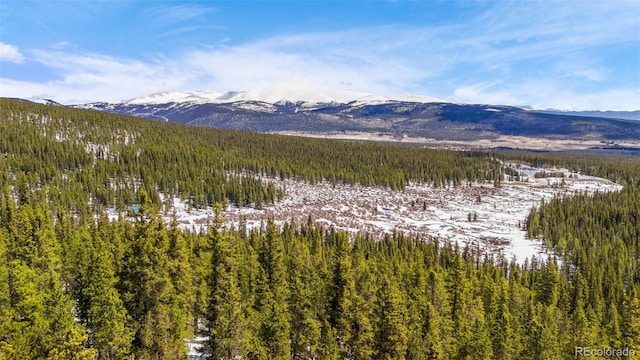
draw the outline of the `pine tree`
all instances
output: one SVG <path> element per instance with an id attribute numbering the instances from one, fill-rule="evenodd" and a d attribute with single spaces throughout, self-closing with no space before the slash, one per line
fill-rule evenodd
<path id="1" fill-rule="evenodd" d="M 468 359 L 493 359 L 490 333 L 484 316 L 484 307 L 479 297 L 470 302 L 466 304 L 470 307 L 465 309 L 466 319 L 461 330 L 458 333 L 463 336 L 458 355 L 459 358 Z"/>
<path id="2" fill-rule="evenodd" d="M 7 218 L 9 222 L 0 229 L 3 256 L 2 261 L 4 288 L 8 295 L 7 308 L 2 311 L 3 321 L 0 326 L 3 330 L 3 338 L 0 342 L 0 354 L 6 354 L 9 359 L 63 358 L 72 356 L 79 359 L 91 358 L 96 355 L 93 350 L 85 348 L 86 336 L 86 328 L 74 320 L 73 302 L 64 292 L 58 271 L 61 263 L 51 216 L 45 204 L 39 201 L 41 193 L 35 194 L 25 191 L 22 203 L 14 214 Z M 12 205 L 5 204 L 4 209 L 13 209 Z"/>
<path id="3" fill-rule="evenodd" d="M 423 334 L 422 339 L 423 348 L 427 359 L 445 359 L 445 350 L 443 346 L 443 337 L 448 334 L 442 334 L 441 316 L 437 312 L 435 307 L 428 301 L 425 305 L 425 316 L 423 320 L 422 331 Z"/>
<path id="4" fill-rule="evenodd" d="M 632 349 L 637 349 L 640 345 L 640 300 L 634 287 L 629 291 L 628 298 L 623 299 L 623 308 L 621 316 L 622 320 L 622 324 L 621 329 L 623 337 L 623 344 Z"/>
<path id="5" fill-rule="evenodd" d="M 129 327 L 131 321 L 125 309 L 119 294 L 115 287 L 117 281 L 110 256 L 103 240 L 99 238 L 98 234 L 94 233 L 94 241 L 96 241 L 94 265 L 89 280 L 90 285 L 87 291 L 90 301 L 88 314 L 90 333 L 89 341 L 92 347 L 98 351 L 98 359 L 113 360 L 126 358 L 130 352 L 133 335 Z"/>
<path id="6" fill-rule="evenodd" d="M 321 339 L 318 350 L 319 355 L 319 359 L 335 360 L 340 359 L 339 354 L 339 349 L 334 330 L 327 320 L 325 319 L 322 324 L 321 329 Z"/>
<path id="7" fill-rule="evenodd" d="M 640 165 L 634 158 L 590 156 L 574 158 L 559 154 L 465 153 L 284 137 L 149 122 L 108 114 L 0 100 L 0 274 L 0 359 L 112 359 L 134 357 L 140 359 L 185 358 L 184 340 L 205 326 L 209 328 L 209 357 L 353 359 L 364 358 L 448 358 L 545 359 L 572 358 L 574 345 L 637 349 L 640 342 L 637 257 L 640 222 Z M 552 258 L 507 264 L 506 260 L 486 258 L 466 247 L 463 251 L 427 238 L 410 238 L 397 233 L 378 242 L 365 233 L 349 240 L 348 235 L 314 225 L 311 216 L 305 225 L 284 224 L 282 231 L 269 221 L 266 230 L 238 233 L 218 227 L 213 246 L 210 233 L 182 232 L 176 223 L 166 224 L 155 212 L 160 204 L 159 194 L 188 198 L 192 209 L 225 202 L 259 207 L 283 196 L 283 192 L 247 173 L 295 179 L 403 189 L 410 180 L 444 187 L 491 180 L 499 187 L 504 172 L 517 176 L 494 159 L 519 161 L 534 166 L 564 167 L 590 175 L 604 176 L 625 186 L 622 191 L 559 197 L 532 209 L 525 225 L 529 238 L 540 237 L 562 260 L 561 270 Z M 142 211 L 112 222 L 97 214 L 116 205 L 120 211 L 139 202 Z M 468 221 L 477 221 L 475 213 L 468 213 Z"/>
<path id="8" fill-rule="evenodd" d="M 602 330 L 603 333 L 602 337 L 609 340 L 607 345 L 611 348 L 616 348 L 618 349 L 622 347 L 622 333 L 620 327 L 620 317 L 617 308 L 612 301 L 607 311 L 606 317 L 606 321 Z"/>
<path id="9" fill-rule="evenodd" d="M 366 359 L 371 358 L 374 352 L 374 343 L 373 304 L 373 299 L 367 300 L 363 295 L 358 292 L 355 282 L 350 280 L 347 285 L 345 296 L 345 307 L 344 322 L 347 327 L 343 340 L 345 344 L 342 358 L 359 359 Z"/>
<path id="10" fill-rule="evenodd" d="M 528 320 L 524 323 L 528 325 L 526 329 L 527 334 L 525 338 L 528 342 L 520 356 L 525 359 L 555 359 L 560 358 L 560 335 L 556 321 L 554 308 L 543 306 L 539 304 L 536 306 L 530 305 L 527 316 Z"/>
<path id="11" fill-rule="evenodd" d="M 575 347 L 590 346 L 594 346 L 598 345 L 598 339 L 597 328 L 594 328 L 595 325 L 588 318 L 587 313 L 582 299 L 578 299 L 570 319 L 571 339 L 568 350 L 575 349 Z"/>
<path id="12" fill-rule="evenodd" d="M 444 358 L 451 357 L 457 352 L 457 344 L 453 336 L 454 326 L 451 315 L 452 311 L 449 300 L 449 294 L 446 288 L 445 280 L 443 278 L 443 274 L 438 271 L 439 267 L 429 271 L 427 282 L 427 296 L 435 311 L 439 315 L 433 326 L 438 326 L 438 330 L 434 329 L 433 332 L 439 333 L 441 338 L 441 345 Z M 438 344 L 432 345 L 439 350 Z M 425 322 L 429 318 L 425 317 Z M 430 322 L 429 326 L 432 326 Z"/>
<path id="13" fill-rule="evenodd" d="M 256 305 L 256 310 L 260 315 L 260 323 L 258 334 L 262 344 L 267 350 L 267 356 L 271 359 L 284 359 L 290 357 L 290 343 L 289 339 L 290 329 L 289 313 L 287 307 L 289 295 L 286 270 L 284 259 L 284 245 L 281 237 L 273 221 L 269 221 L 266 232 L 262 240 L 259 253 L 260 271 L 258 282 Z"/>
<path id="14" fill-rule="evenodd" d="M 43 358 L 62 359 L 66 358 L 79 359 L 92 359 L 96 354 L 95 350 L 84 348 L 87 337 L 85 333 L 86 329 L 74 321 L 73 305 L 69 298 L 62 292 L 62 284 L 56 280 L 56 273 L 38 273 L 19 260 L 14 260 L 9 265 L 9 292 L 11 299 L 11 309 L 8 321 L 0 326 L 5 332 L 4 338 L 0 343 L 0 354 L 5 354 L 7 359 L 39 359 Z"/>
<path id="15" fill-rule="evenodd" d="M 451 313 L 451 318 L 454 336 L 450 346 L 450 353 L 457 354 L 463 344 L 462 344 L 469 336 L 471 322 L 467 317 L 465 311 L 469 303 L 470 287 L 469 283 L 465 275 L 465 269 L 466 265 L 458 252 L 455 252 L 448 273 L 447 285 L 449 294 L 449 301 Z"/>
<path id="16" fill-rule="evenodd" d="M 291 295 L 289 301 L 289 311 L 291 315 L 291 349 L 293 358 L 311 359 L 318 357 L 319 352 L 322 324 L 319 317 L 321 299 L 318 293 L 322 286 L 319 278 L 313 268 L 312 258 L 307 246 L 297 239 L 291 238 L 291 252 L 289 256 L 289 287 Z"/>
<path id="17" fill-rule="evenodd" d="M 493 355 L 495 359 L 516 359 L 515 348 L 515 331 L 513 318 L 503 296 L 497 305 L 498 307 L 496 312 L 493 317 L 491 328 L 491 334 L 493 349 Z"/>
<path id="18" fill-rule="evenodd" d="M 169 244 L 167 230 L 157 214 L 149 214 L 149 221 L 140 216 L 136 225 L 136 232 L 132 234 L 133 238 L 129 240 L 129 247 L 125 256 L 123 271 L 120 277 L 120 286 L 125 307 L 133 319 L 135 332 L 132 350 L 137 358 L 173 359 L 184 358 L 186 354 L 186 347 L 183 340 L 186 334 L 186 328 L 187 318 L 180 306 L 168 272 L 168 260 L 166 254 Z"/>
<path id="19" fill-rule="evenodd" d="M 197 290 L 193 289 L 195 280 L 192 268 L 190 263 L 191 251 L 186 235 L 179 229 L 177 221 L 174 219 L 169 223 L 168 235 L 167 264 L 172 285 L 176 293 L 176 300 L 181 310 L 181 313 L 188 317 L 188 322 L 193 322 L 194 320 L 191 309 L 196 300 Z M 190 335 L 193 332 L 189 331 Z"/>
<path id="20" fill-rule="evenodd" d="M 538 274 L 536 281 L 537 292 L 537 300 L 547 306 L 555 306 L 558 300 L 558 287 L 560 281 L 557 266 L 554 260 L 549 257 L 541 270 Z"/>
<path id="21" fill-rule="evenodd" d="M 209 233 L 212 248 L 211 265 L 212 272 L 208 280 L 210 291 L 205 323 L 207 340 L 203 349 L 206 358 L 215 359 L 232 359 L 241 358 L 246 355 L 246 326 L 242 309 L 241 294 L 237 282 L 236 250 L 237 246 L 237 239 L 230 234 L 220 234 L 217 228 L 213 228 Z"/>
<path id="22" fill-rule="evenodd" d="M 405 310 L 403 304 L 404 303 L 398 288 L 386 275 L 382 275 L 382 281 L 377 296 L 376 317 L 377 321 L 375 338 L 375 358 L 380 359 L 405 359 L 405 355 L 407 350 L 408 338 L 404 316 Z"/>
<path id="23" fill-rule="evenodd" d="M 347 307 L 349 307 L 348 300 L 345 295 L 349 281 L 350 262 L 348 256 L 349 249 L 348 246 L 348 239 L 344 233 L 337 233 L 332 231 L 330 235 L 331 240 L 335 248 L 335 253 L 333 259 L 333 267 L 332 272 L 331 287 L 329 291 L 329 322 L 334 328 L 338 337 L 344 339 L 348 330 L 349 332 L 349 325 L 345 318 L 345 312 Z"/>

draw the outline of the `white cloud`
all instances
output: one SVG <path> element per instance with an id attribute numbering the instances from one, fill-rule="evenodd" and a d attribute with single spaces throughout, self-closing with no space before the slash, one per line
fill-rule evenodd
<path id="1" fill-rule="evenodd" d="M 24 62 L 24 57 L 17 47 L 6 43 L 0 42 L 0 61 L 7 61 L 15 63 L 20 64 Z"/>
<path id="2" fill-rule="evenodd" d="M 480 83 L 463 86 L 455 89 L 453 94 L 456 101 L 464 103 L 479 103 L 501 105 L 517 105 L 515 104 L 525 105 L 524 100 L 520 98 L 510 90 L 504 89 L 495 89 L 497 83 Z"/>
<path id="3" fill-rule="evenodd" d="M 67 103 L 74 99 L 86 101 L 114 101 L 140 96 L 159 91 L 170 90 L 206 89 L 222 92 L 230 90 L 244 90 L 257 87 L 264 87 L 277 83 L 304 81 L 332 87 L 344 87 L 376 93 L 393 95 L 401 92 L 428 75 L 428 71 L 421 71 L 407 63 L 403 58 L 378 54 L 379 50 L 369 42 L 360 46 L 352 45 L 353 53 L 346 53 L 341 46 L 326 46 L 324 50 L 313 51 L 338 40 L 342 33 L 296 35 L 290 38 L 269 39 L 245 45 L 208 48 L 187 52 L 175 58 L 160 56 L 152 59 L 140 60 L 113 57 L 94 53 L 75 54 L 63 51 L 49 50 L 31 50 L 30 55 L 33 60 L 57 73 L 57 78 L 42 84 L 13 81 L 14 91 L 19 84 L 36 87 L 31 93 L 59 94 L 52 97 L 57 101 Z"/>
<path id="4" fill-rule="evenodd" d="M 533 103 L 534 108 L 541 109 L 550 108 L 564 110 L 573 110 L 577 111 L 584 110 L 604 110 L 627 111 L 634 111 L 640 109 L 640 93 L 639 89 L 627 88 L 618 89 L 604 90 L 578 94 L 572 91 L 560 90 L 555 91 L 538 103 Z"/>
<path id="5" fill-rule="evenodd" d="M 34 61 L 54 70 L 58 77 L 42 83 L 3 79 L 3 87 L 2 92 L 28 98 L 36 94 L 48 94 L 50 98 L 65 104 L 83 102 L 124 100 L 165 89 L 186 88 L 191 83 L 184 77 L 189 75 L 189 71 L 179 71 L 179 67 L 173 65 L 169 60 L 163 59 L 144 61 L 116 58 L 99 54 L 72 54 L 59 51 L 35 50 L 30 53 Z"/>
<path id="6" fill-rule="evenodd" d="M 349 82 L 351 89 L 388 94 L 393 94 L 406 88 L 411 84 L 426 77 L 427 71 L 421 72 L 417 68 L 406 64 L 403 59 L 389 54 L 383 56 L 375 54 L 373 50 L 363 49 L 363 46 L 351 46 L 352 54 L 340 54 L 341 49 L 324 47 L 324 39 L 316 39 L 311 35 L 306 38 L 306 42 L 300 38 L 296 39 L 294 44 L 292 39 L 281 39 L 291 44 L 283 48 L 282 43 L 269 41 L 235 47 L 201 50 L 185 55 L 181 60 L 186 67 L 199 70 L 221 89 L 232 89 L 239 90 L 252 87 L 267 86 L 274 83 L 297 81 L 305 81 L 330 86 L 342 86 Z M 294 49 L 307 46 L 313 49 Z"/>
<path id="7" fill-rule="evenodd" d="M 515 84 L 493 83 L 478 83 L 457 88 L 453 91 L 453 97 L 455 101 L 470 103 L 500 104 L 518 106 L 531 106 L 536 109 L 583 110 L 605 110 L 632 111 L 640 109 L 640 89 L 629 88 L 613 89 L 605 89 L 588 92 L 579 92 L 567 86 L 561 81 L 557 80 L 537 79 Z"/>
<path id="8" fill-rule="evenodd" d="M 55 44 L 51 45 L 51 48 L 55 50 L 62 50 L 69 47 L 71 45 L 69 42 L 65 41 L 62 41 Z"/>
<path id="9" fill-rule="evenodd" d="M 602 69 L 577 69 L 568 73 L 569 76 L 579 77 L 587 79 L 593 81 L 605 81 L 609 72 L 610 74 L 610 70 Z"/>
<path id="10" fill-rule="evenodd" d="M 160 6 L 155 7 L 148 11 L 149 15 L 155 20 L 161 22 L 180 22 L 196 20 L 196 19 L 201 18 L 209 12 L 214 11 L 214 8 L 206 6 L 202 6 L 193 4 L 183 4 L 179 5 Z"/>
<path id="11" fill-rule="evenodd" d="M 3 79 L 4 92 L 48 94 L 59 102 L 86 101 L 115 101 L 167 90 L 212 90 L 220 92 L 270 86 L 275 83 L 305 81 L 331 87 L 341 87 L 384 95 L 416 93 L 465 102 L 589 109 L 638 109 L 639 90 L 626 85 L 612 85 L 608 80 L 613 70 L 602 54 L 602 47 L 639 43 L 637 5 L 624 1 L 614 7 L 603 2 L 567 3 L 553 3 L 554 9 L 548 9 L 549 3 L 510 2 L 493 4 L 487 12 L 464 24 L 430 25 L 419 27 L 385 26 L 334 31 L 301 33 L 275 36 L 235 45 L 203 46 L 170 56 L 160 55 L 145 59 L 118 58 L 96 53 L 72 53 L 72 48 L 62 47 L 27 52 L 31 58 L 51 71 L 56 76 L 42 83 Z M 149 14 L 158 21 L 177 22 L 196 19 L 214 9 L 197 6 L 157 7 Z M 170 30 L 161 36 L 201 29 L 197 24 Z M 597 83 L 600 89 L 580 85 Z"/>
<path id="12" fill-rule="evenodd" d="M 612 73 L 611 69 L 602 65 L 601 62 L 594 58 L 574 56 L 566 56 L 563 60 L 557 61 L 554 65 L 552 70 L 561 77 L 569 78 L 573 78 L 581 80 L 587 80 L 593 82 L 601 82 L 607 80 L 608 76 Z"/>

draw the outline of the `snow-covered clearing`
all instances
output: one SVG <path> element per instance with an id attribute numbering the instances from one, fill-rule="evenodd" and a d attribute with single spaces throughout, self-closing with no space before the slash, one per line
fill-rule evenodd
<path id="1" fill-rule="evenodd" d="M 433 236 L 445 241 L 457 242 L 462 246 L 468 244 L 485 251 L 504 254 L 508 259 L 515 257 L 518 262 L 541 254 L 546 257 L 540 242 L 529 240 L 523 228 L 524 221 L 531 208 L 556 196 L 572 195 L 578 192 L 597 192 L 619 191 L 621 186 L 604 179 L 576 174 L 560 169 L 544 169 L 548 172 L 563 172 L 565 177 L 533 178 L 534 174 L 543 170 L 519 165 L 518 170 L 522 177 L 522 182 L 505 181 L 499 189 L 488 183 L 454 188 L 437 188 L 413 183 L 402 192 L 393 191 L 389 189 L 324 183 L 314 185 L 294 180 L 265 179 L 284 189 L 287 195 L 284 200 L 263 209 L 228 207 L 224 210 L 225 226 L 237 228 L 243 219 L 249 229 L 263 226 L 270 217 L 278 224 L 293 220 L 297 223 L 306 223 L 309 213 L 318 224 L 352 233 L 367 232 L 379 238 L 396 230 L 409 235 Z M 214 218 L 212 209 L 189 209 L 188 205 L 179 199 L 173 199 L 172 210 L 165 215 L 165 220 L 169 221 L 174 213 L 182 229 L 201 231 Z"/>

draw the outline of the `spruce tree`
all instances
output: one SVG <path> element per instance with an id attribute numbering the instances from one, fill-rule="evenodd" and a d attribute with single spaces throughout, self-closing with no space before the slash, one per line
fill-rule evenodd
<path id="1" fill-rule="evenodd" d="M 306 244 L 292 236 L 290 240 L 292 242 L 289 256 L 289 287 L 290 291 L 289 308 L 291 323 L 291 343 L 292 357 L 308 359 L 318 357 L 319 352 L 322 324 L 320 320 L 321 303 L 320 290 L 322 286 L 319 277 L 314 270 L 314 266 L 312 257 Z"/>
<path id="2" fill-rule="evenodd" d="M 287 283 L 286 267 L 284 261 L 284 245 L 276 225 L 270 220 L 260 246 L 259 254 L 260 270 L 257 289 L 256 310 L 260 315 L 258 335 L 270 359 L 287 359 L 290 355 L 290 324 L 288 306 L 289 293 Z"/>
<path id="3" fill-rule="evenodd" d="M 376 308 L 376 332 L 374 340 L 375 358 L 380 359 L 405 359 L 408 342 L 408 336 L 405 321 L 405 314 L 404 302 L 398 288 L 386 275 L 382 275 L 381 284 L 377 295 Z"/>
<path id="4" fill-rule="evenodd" d="M 211 263 L 211 273 L 208 280 L 209 288 L 208 305 L 205 317 L 205 327 L 207 331 L 202 334 L 208 337 L 202 350 L 205 358 L 216 359 L 234 359 L 246 356 L 246 325 L 242 309 L 241 295 L 237 282 L 236 250 L 238 241 L 232 234 L 221 234 L 217 228 L 213 228 L 208 232 L 212 250 Z"/>
<path id="5" fill-rule="evenodd" d="M 158 359 L 181 358 L 186 357 L 186 347 L 183 341 L 186 334 L 187 318 L 180 306 L 168 272 L 168 259 L 166 254 L 169 244 L 167 230 L 157 214 L 147 214 L 150 218 L 146 220 L 143 216 L 139 216 L 135 231 L 129 240 L 129 247 L 125 255 L 124 264 L 120 278 L 120 286 L 123 297 L 123 302 L 133 320 L 133 328 L 135 332 L 132 350 L 135 356 L 141 358 L 154 358 Z M 143 208 L 148 209 L 144 203 Z"/>
<path id="6" fill-rule="evenodd" d="M 133 334 L 129 327 L 131 322 L 116 288 L 117 279 L 113 268 L 111 256 L 104 241 L 94 232 L 95 250 L 95 257 L 89 281 L 90 285 L 87 291 L 90 301 L 88 312 L 88 325 L 90 329 L 89 344 L 98 351 L 98 359 L 113 360 L 127 358 L 130 353 Z"/>

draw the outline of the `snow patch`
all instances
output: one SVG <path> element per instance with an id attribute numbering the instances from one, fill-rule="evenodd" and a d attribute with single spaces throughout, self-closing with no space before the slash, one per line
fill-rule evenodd
<path id="1" fill-rule="evenodd" d="M 502 186 L 497 188 L 489 183 L 475 183 L 462 187 L 435 188 L 421 184 L 410 184 L 401 192 L 388 189 L 351 185 L 331 184 L 326 182 L 311 184 L 290 179 L 282 180 L 267 178 L 260 178 L 286 191 L 286 197 L 281 202 L 260 209 L 228 206 L 223 213 L 225 227 L 238 229 L 243 224 L 248 229 L 262 228 L 270 218 L 278 225 L 292 220 L 299 224 L 306 223 L 309 214 L 320 225 L 346 231 L 352 234 L 367 232 L 379 239 L 395 231 L 401 231 L 408 235 L 426 237 L 431 236 L 441 240 L 504 256 L 510 261 L 514 257 L 519 264 L 534 257 L 545 258 L 552 253 L 543 247 L 540 241 L 528 239 L 524 227 L 525 219 L 532 208 L 559 196 L 570 196 L 580 193 L 619 191 L 623 187 L 605 179 L 568 172 L 563 169 L 540 169 L 522 165 L 517 167 L 523 174 L 522 181 L 508 181 L 508 176 Z M 166 223 L 175 219 L 181 229 L 198 232 L 205 231 L 214 219 L 213 208 L 192 209 L 185 200 L 160 196 L 168 211 L 161 214 Z M 561 178 L 534 178 L 533 174 L 543 171 L 556 173 L 563 172 L 565 176 Z M 109 217 L 114 220 L 119 215 L 113 210 L 109 210 Z"/>
<path id="2" fill-rule="evenodd" d="M 514 258 L 521 263 L 526 259 L 541 256 L 545 258 L 550 252 L 543 248 L 540 241 L 527 239 L 524 227 L 525 219 L 531 209 L 558 196 L 570 196 L 579 193 L 618 191 L 623 187 L 608 180 L 566 172 L 564 178 L 527 178 L 520 182 L 507 181 L 498 189 L 487 183 L 455 188 L 436 188 L 419 184 L 411 184 L 402 192 L 379 188 L 323 183 L 313 185 L 292 180 L 272 180 L 276 185 L 284 188 L 287 194 L 285 200 L 261 210 L 229 207 L 224 214 L 228 224 L 236 228 L 243 220 L 248 228 L 252 224 L 260 224 L 270 217 L 280 222 L 293 220 L 297 223 L 305 223 L 309 214 L 320 224 L 354 233 L 365 231 L 378 238 L 397 230 L 410 235 L 433 236 L 441 240 L 479 248 L 483 251 L 504 255 L 509 260 Z M 527 168 L 534 174 L 544 169 Z M 557 172 L 561 170 L 544 170 Z"/>
<path id="3" fill-rule="evenodd" d="M 424 95 L 410 94 L 406 94 L 392 97 L 389 99 L 393 101 L 404 102 L 429 103 L 452 103 L 449 101 L 429 96 Z"/>
<path id="4" fill-rule="evenodd" d="M 148 95 L 144 97 L 132 99 L 124 102 L 124 104 L 129 105 L 158 104 L 191 102 L 198 103 L 203 103 L 216 102 L 221 95 L 220 93 L 208 91 L 186 91 L 182 92 L 161 92 Z"/>

